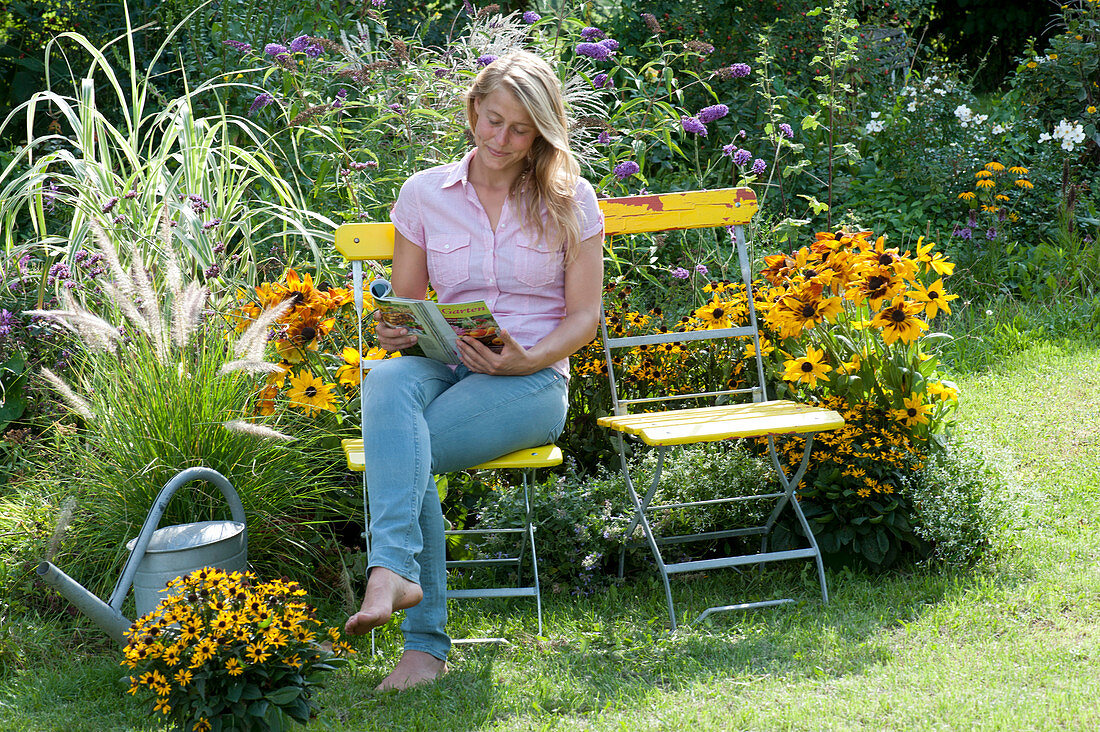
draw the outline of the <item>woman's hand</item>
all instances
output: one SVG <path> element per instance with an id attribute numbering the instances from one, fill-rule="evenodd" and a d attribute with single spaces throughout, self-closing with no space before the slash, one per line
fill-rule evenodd
<path id="1" fill-rule="evenodd" d="M 472 371 L 492 375 L 526 375 L 539 370 L 537 366 L 529 356 L 526 349 L 514 340 L 506 330 L 501 329 L 498 334 L 504 344 L 500 353 L 495 352 L 479 341 L 469 336 L 460 337 L 457 342 L 458 350 L 463 363 Z"/>
<path id="2" fill-rule="evenodd" d="M 376 339 L 381 347 L 389 352 L 400 351 L 410 347 L 417 342 L 417 336 L 409 332 L 407 328 L 393 326 L 382 320 L 381 313 L 377 310 L 374 314 Z"/>

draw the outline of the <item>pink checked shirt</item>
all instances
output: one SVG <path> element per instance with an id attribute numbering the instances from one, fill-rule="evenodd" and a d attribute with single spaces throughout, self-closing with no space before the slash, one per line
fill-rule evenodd
<path id="1" fill-rule="evenodd" d="M 564 251 L 553 251 L 544 239 L 535 240 L 533 232 L 522 228 L 522 214 L 510 197 L 505 201 L 495 233 L 468 177 L 469 165 L 476 148 L 459 161 L 418 172 L 406 181 L 391 212 L 391 220 L 402 236 L 426 251 L 429 280 L 441 303 L 485 300 L 500 324 L 518 343 L 528 349 L 554 330 L 566 314 L 564 287 Z M 603 232 L 603 218 L 591 183 L 580 177 L 574 195 L 580 209 L 582 241 Z M 551 365 L 560 373 L 568 377 L 568 358 Z"/>

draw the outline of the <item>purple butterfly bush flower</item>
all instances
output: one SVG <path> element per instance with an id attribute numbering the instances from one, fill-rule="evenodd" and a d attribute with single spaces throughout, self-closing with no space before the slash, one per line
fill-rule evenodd
<path id="1" fill-rule="evenodd" d="M 605 37 L 605 33 L 601 29 L 594 27 L 584 27 L 580 33 L 581 37 L 587 41 L 599 40 Z"/>
<path id="2" fill-rule="evenodd" d="M 729 109 L 727 105 L 723 104 L 718 104 L 705 107 L 699 111 L 696 115 L 700 122 L 707 123 L 715 121 L 729 114 Z"/>
<path id="3" fill-rule="evenodd" d="M 697 274 L 705 276 L 709 272 L 706 266 L 702 264 L 699 264 L 695 266 L 694 270 Z"/>
<path id="4" fill-rule="evenodd" d="M 604 130 L 598 135 L 597 140 L 598 144 L 609 144 L 611 140 L 610 135 L 608 131 Z"/>
<path id="5" fill-rule="evenodd" d="M 231 47 L 243 54 L 250 52 L 252 48 L 250 44 L 235 40 L 224 40 L 223 44 Z"/>
<path id="6" fill-rule="evenodd" d="M 486 54 L 481 56 L 477 59 L 477 64 L 479 68 L 483 68 L 487 66 L 497 59 L 499 57 L 496 55 L 490 54 Z"/>
<path id="7" fill-rule="evenodd" d="M 789 124 L 785 123 L 778 124 L 778 128 L 781 134 L 788 138 L 793 138 L 794 135 L 793 130 Z"/>
<path id="8" fill-rule="evenodd" d="M 541 15 L 534 11 L 525 11 L 522 16 L 523 21 L 528 24 L 533 24 L 540 20 L 541 20 Z"/>
<path id="9" fill-rule="evenodd" d="M 961 227 L 954 230 L 953 234 L 958 237 L 965 240 L 970 240 L 972 237 L 972 230 L 968 227 Z"/>
<path id="10" fill-rule="evenodd" d="M 748 76 L 751 72 L 751 68 L 748 64 L 742 63 L 734 63 L 729 68 L 729 73 L 732 78 L 742 78 Z"/>
<path id="11" fill-rule="evenodd" d="M 269 43 L 265 46 L 264 51 L 265 55 L 276 57 L 287 54 L 288 50 L 286 46 L 276 43 Z"/>
<path id="12" fill-rule="evenodd" d="M 596 60 L 607 60 L 611 55 L 611 50 L 599 43 L 583 42 L 578 44 L 575 48 L 577 55 L 590 57 Z"/>
<path id="13" fill-rule="evenodd" d="M 612 85 L 608 74 L 602 72 L 595 75 L 592 80 L 593 86 L 598 89 L 605 88 Z"/>
<path id="14" fill-rule="evenodd" d="M 986 238 L 991 241 L 994 240 L 998 237 L 998 233 L 996 229 L 991 227 L 987 230 L 986 234 Z"/>
<path id="15" fill-rule="evenodd" d="M 640 167 L 635 161 L 624 161 L 615 166 L 613 170 L 614 175 L 620 180 L 624 180 L 640 172 Z"/>
<path id="16" fill-rule="evenodd" d="M 274 102 L 274 98 L 270 93 L 262 92 L 256 96 L 248 112 L 250 116 L 254 114 L 265 107 Z"/>
<path id="17" fill-rule="evenodd" d="M 753 161 L 752 170 L 753 174 L 760 175 L 764 173 L 766 169 L 767 165 L 764 160 L 758 158 Z"/>
<path id="18" fill-rule="evenodd" d="M 616 40 L 611 38 L 607 38 L 599 41 L 599 45 L 603 46 L 613 53 L 619 50 L 620 46 L 619 42 Z"/>
<path id="19" fill-rule="evenodd" d="M 300 53 L 305 52 L 308 47 L 312 45 L 307 35 L 302 35 L 293 39 L 289 45 L 289 51 L 292 53 Z"/>
<path id="20" fill-rule="evenodd" d="M 13 313 L 6 309 L 3 309 L 0 313 L 0 337 L 6 337 L 11 335 L 18 323 L 18 319 Z"/>
<path id="21" fill-rule="evenodd" d="M 48 272 L 47 285 L 53 286 L 57 281 L 65 281 L 71 279 L 71 271 L 67 264 L 58 262 L 52 265 Z"/>
<path id="22" fill-rule="evenodd" d="M 733 154 L 733 161 L 737 166 L 742 167 L 748 163 L 752 157 L 752 153 L 745 149 L 738 149 Z"/>
<path id="23" fill-rule="evenodd" d="M 112 196 L 104 203 L 101 209 L 104 214 L 111 212 L 120 199 L 116 196 Z"/>
<path id="24" fill-rule="evenodd" d="M 686 279 L 690 277 L 690 271 L 682 267 L 677 267 L 671 271 L 672 278 L 681 279 Z"/>
<path id="25" fill-rule="evenodd" d="M 696 117 L 682 117 L 680 121 L 682 127 L 685 132 L 696 134 L 702 136 L 707 136 L 707 129 L 703 123 Z"/>

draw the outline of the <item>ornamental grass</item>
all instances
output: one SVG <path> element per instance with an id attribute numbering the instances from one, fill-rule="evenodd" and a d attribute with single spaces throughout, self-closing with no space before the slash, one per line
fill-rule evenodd
<path id="1" fill-rule="evenodd" d="M 130 670 L 124 681 L 129 684 L 128 693 L 145 698 L 151 705 L 154 718 L 175 729 L 196 732 L 220 732 L 224 730 L 283 730 L 294 721 L 304 725 L 318 712 L 313 692 L 324 685 L 325 673 L 347 665 L 347 656 L 353 652 L 334 627 L 319 635 L 321 623 L 307 604 L 299 599 L 307 593 L 295 583 L 279 580 L 256 584 L 253 573 L 227 572 L 207 567 L 168 582 L 168 596 L 152 611 L 138 619 L 128 631 L 122 664 Z"/>

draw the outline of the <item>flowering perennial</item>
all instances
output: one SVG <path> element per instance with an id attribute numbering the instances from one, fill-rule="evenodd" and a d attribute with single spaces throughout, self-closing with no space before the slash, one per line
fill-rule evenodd
<path id="1" fill-rule="evenodd" d="M 240 730 L 269 730 L 284 715 L 305 725 L 317 707 L 311 696 L 320 685 L 320 674 L 346 664 L 346 656 L 354 651 L 340 639 L 339 631 L 330 628 L 323 638 L 317 634 L 321 625 L 308 605 L 300 599 L 305 593 L 296 583 L 280 580 L 257 584 L 253 574 L 204 568 L 168 583 L 168 596 L 151 612 L 138 619 L 128 631 L 122 664 L 130 670 L 128 693 L 149 697 L 156 718 L 186 730 L 209 730 L 230 721 Z"/>

